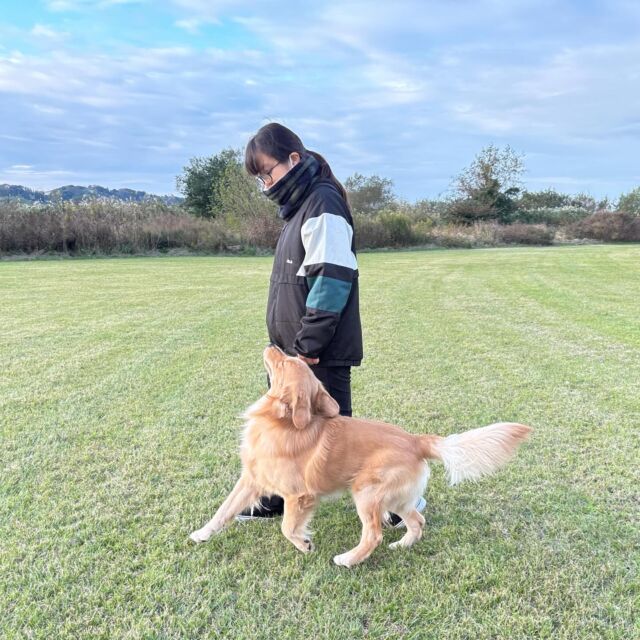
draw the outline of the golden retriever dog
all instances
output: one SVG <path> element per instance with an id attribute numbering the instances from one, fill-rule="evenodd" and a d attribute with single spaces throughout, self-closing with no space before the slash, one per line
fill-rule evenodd
<path id="1" fill-rule="evenodd" d="M 445 437 L 434 435 L 413 435 L 394 425 L 376 421 L 340 416 L 338 405 L 304 362 L 296 357 L 289 357 L 276 347 L 268 346 L 264 353 L 264 362 L 271 380 L 270 390 L 244 413 L 246 421 L 241 446 L 242 474 L 234 488 L 207 525 L 189 535 L 194 542 L 203 542 L 222 530 L 238 513 L 257 502 L 260 496 L 276 494 L 284 497 L 283 534 L 295 547 L 305 553 L 313 550 L 308 525 L 319 498 L 345 490 L 351 491 L 362 525 L 361 540 L 355 548 L 334 557 L 336 565 L 351 567 L 365 560 L 382 541 L 382 518 L 387 511 L 401 515 L 406 525 L 406 534 L 392 548 L 410 547 L 421 538 L 425 519 L 414 507 L 424 491 L 430 474 L 427 460 L 441 460 L 452 485 L 464 480 L 473 480 L 492 473 L 508 461 L 531 431 L 530 427 L 515 423 L 498 423 Z"/>

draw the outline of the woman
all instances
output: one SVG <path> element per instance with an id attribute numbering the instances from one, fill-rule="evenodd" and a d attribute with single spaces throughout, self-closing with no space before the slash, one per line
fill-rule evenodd
<path id="1" fill-rule="evenodd" d="M 265 196 L 279 205 L 279 214 L 284 224 L 276 247 L 267 307 L 267 325 L 270 341 L 287 353 L 305 361 L 339 405 L 341 415 L 352 416 L 350 379 L 351 367 L 360 365 L 363 356 L 358 289 L 358 270 L 352 217 L 345 189 L 333 174 L 329 165 L 321 155 L 305 148 L 299 136 L 279 123 L 271 123 L 264 126 L 248 142 L 245 153 L 245 168 L 249 174 L 255 176 Z M 262 497 L 260 506 L 245 511 L 237 517 L 242 520 L 281 515 L 283 511 L 282 497 Z"/>

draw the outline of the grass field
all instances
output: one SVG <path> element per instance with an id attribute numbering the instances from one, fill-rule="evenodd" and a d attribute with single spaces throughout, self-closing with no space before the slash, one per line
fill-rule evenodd
<path id="1" fill-rule="evenodd" d="M 203 546 L 189 544 L 188 533 L 205 524 L 238 476 L 239 413 L 266 390 L 260 355 L 267 339 L 263 321 L 271 259 L 202 257 L 60 260 L 0 263 L 0 638 L 470 638 L 639 638 L 640 630 L 638 563 L 640 556 L 640 245 L 371 253 L 359 255 L 365 360 L 353 373 L 354 414 L 395 422 L 414 432 L 451 433 L 505 419 L 533 425 L 535 433 L 510 466 L 480 483 L 446 487 L 443 469 L 435 464 L 428 491 L 425 536 L 411 551 L 392 551 L 386 546 L 403 534 L 388 530 L 384 543 L 367 562 L 351 570 L 335 567 L 331 558 L 356 544 L 361 526 L 347 497 L 322 504 L 314 521 L 316 553 L 304 556 L 281 536 L 278 521 L 235 525 Z"/>

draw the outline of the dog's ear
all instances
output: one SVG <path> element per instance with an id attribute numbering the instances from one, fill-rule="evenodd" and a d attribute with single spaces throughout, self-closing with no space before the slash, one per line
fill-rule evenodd
<path id="1" fill-rule="evenodd" d="M 298 429 L 302 429 L 306 428 L 311 420 L 311 405 L 309 397 L 304 390 L 299 390 L 298 394 L 294 397 L 292 417 L 294 426 Z"/>
<path id="2" fill-rule="evenodd" d="M 289 387 L 284 389 L 282 394 L 275 403 L 276 415 L 282 419 L 290 416 L 294 425 L 298 429 L 302 429 L 306 428 L 311 420 L 311 405 L 308 394 L 303 390 Z"/>
<path id="3" fill-rule="evenodd" d="M 329 418 L 335 417 L 339 415 L 340 408 L 334 397 L 333 399 L 329 393 L 321 385 L 315 399 L 315 412 L 320 415 Z"/>

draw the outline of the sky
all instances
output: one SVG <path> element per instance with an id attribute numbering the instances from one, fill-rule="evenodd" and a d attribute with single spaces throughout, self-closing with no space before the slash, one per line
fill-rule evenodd
<path id="1" fill-rule="evenodd" d="M 226 148 L 243 148 L 260 126 L 276 120 L 297 132 L 306 147 L 324 154 L 340 180 L 357 172 L 392 179 L 396 196 L 411 201 L 448 195 L 454 179 L 486 145 L 509 146 L 524 157 L 523 187 L 534 191 L 548 188 L 614 199 L 640 185 L 640 3 L 635 0 L 447 0 L 293 2 L 284 0 L 2 0 L 0 14 L 0 182 L 47 190 L 67 184 L 133 188 L 159 194 L 177 193 L 176 178 L 193 157 L 211 156 Z"/>

